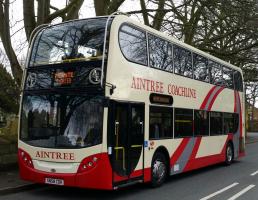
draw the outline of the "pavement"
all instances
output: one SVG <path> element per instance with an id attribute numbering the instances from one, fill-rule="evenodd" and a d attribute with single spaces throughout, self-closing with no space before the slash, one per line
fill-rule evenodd
<path id="1" fill-rule="evenodd" d="M 253 143 L 258 142 L 258 132 L 247 132 L 246 140 L 246 144 L 250 144 Z"/>
<path id="2" fill-rule="evenodd" d="M 19 173 L 18 166 L 14 165 L 16 166 L 11 166 L 6 169 L 2 169 L 2 171 L 0 171 L 0 196 L 9 194 L 14 193 L 20 192 L 26 190 L 31 190 L 35 188 L 42 187 L 42 185 L 29 182 L 21 180 L 19 176 Z M 246 144 L 250 144 L 258 142 L 258 132 L 256 133 L 249 133 L 251 132 L 247 133 L 246 142 Z"/>
<path id="3" fill-rule="evenodd" d="M 9 168 L 8 169 L 4 169 L 1 171 L 0 172 L 0 196 L 6 194 L 18 192 L 23 190 L 32 189 L 38 186 L 37 184 L 29 183 L 31 182 L 24 181 L 20 179 L 19 174 L 18 166 L 9 166 Z"/>

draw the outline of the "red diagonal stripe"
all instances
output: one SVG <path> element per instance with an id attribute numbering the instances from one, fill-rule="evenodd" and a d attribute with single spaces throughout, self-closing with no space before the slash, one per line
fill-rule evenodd
<path id="1" fill-rule="evenodd" d="M 204 109 L 208 101 L 208 100 L 213 92 L 217 86 L 213 86 L 206 96 L 202 104 L 201 103 L 200 109 Z"/>
<path id="2" fill-rule="evenodd" d="M 177 149 L 176 150 L 172 156 L 170 160 L 170 164 L 171 166 L 175 164 L 184 150 L 190 139 L 191 138 L 184 138 Z"/>
<path id="3" fill-rule="evenodd" d="M 210 111 L 213 105 L 213 104 L 215 101 L 218 95 L 224 88 L 225 87 L 221 87 L 215 94 L 212 99 L 208 107 L 208 111 Z"/>

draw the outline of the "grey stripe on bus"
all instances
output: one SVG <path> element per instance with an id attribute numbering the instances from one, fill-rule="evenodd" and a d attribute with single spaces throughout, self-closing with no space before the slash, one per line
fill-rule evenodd
<path id="1" fill-rule="evenodd" d="M 217 92 L 221 87 L 219 87 L 217 86 L 212 93 L 209 98 L 205 106 L 205 110 L 208 110 L 208 108 L 213 98 Z"/>
<path id="2" fill-rule="evenodd" d="M 190 138 L 190 139 L 186 147 L 175 164 L 173 164 L 170 170 L 170 174 L 172 175 L 181 173 L 184 169 L 189 160 L 194 147 L 197 140 L 197 138 Z M 239 119 L 239 124 L 238 129 L 236 133 L 233 138 L 234 142 L 234 151 L 236 158 L 238 155 L 239 144 L 240 128 L 240 118 Z M 236 96 L 236 111 L 239 115 L 241 109 L 240 98 L 238 94 Z M 206 111 L 211 100 L 215 94 L 220 88 L 221 87 L 217 87 L 212 94 L 209 99 L 205 107 L 206 109 Z M 178 170 L 175 171 L 174 168 L 175 165 L 178 165 Z M 240 117 L 240 115 L 238 116 Z"/>
<path id="3" fill-rule="evenodd" d="M 170 170 L 170 174 L 172 175 L 177 174 L 183 172 L 184 169 L 186 165 L 189 160 L 192 153 L 194 147 L 197 140 L 197 138 L 190 138 L 188 143 L 183 152 L 178 159 L 175 164 L 174 163 L 171 168 Z M 179 168 L 179 169 L 175 171 L 174 168 L 174 167 L 176 164 Z"/>

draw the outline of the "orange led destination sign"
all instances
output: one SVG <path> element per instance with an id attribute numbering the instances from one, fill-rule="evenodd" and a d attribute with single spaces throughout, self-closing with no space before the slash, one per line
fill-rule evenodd
<path id="1" fill-rule="evenodd" d="M 54 76 L 55 83 L 57 83 L 59 85 L 68 85 L 72 83 L 72 80 L 74 76 L 74 72 L 56 72 Z"/>
<path id="2" fill-rule="evenodd" d="M 173 98 L 172 96 L 159 94 L 152 93 L 151 95 L 150 93 L 150 102 L 152 103 L 159 104 L 172 105 L 173 103 Z"/>

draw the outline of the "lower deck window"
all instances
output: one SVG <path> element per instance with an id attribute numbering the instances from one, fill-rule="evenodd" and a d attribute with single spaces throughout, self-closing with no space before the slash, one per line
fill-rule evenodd
<path id="1" fill-rule="evenodd" d="M 236 132 L 238 128 L 238 124 L 239 118 L 237 113 L 224 113 L 223 120 L 224 118 L 224 124 L 223 122 L 224 128 L 224 134 L 232 133 L 236 133 Z"/>
<path id="2" fill-rule="evenodd" d="M 221 112 L 210 112 L 210 135 L 220 135 L 222 134 L 223 124 L 223 117 Z"/>
<path id="3" fill-rule="evenodd" d="M 193 110 L 189 109 L 187 109 L 175 108 L 175 131 L 174 129 L 175 138 L 180 137 L 192 137 L 193 135 Z"/>
<path id="4" fill-rule="evenodd" d="M 239 125 L 239 115 L 236 113 L 216 112 L 212 111 L 198 110 L 175 108 L 158 107 L 150 106 L 150 123 L 149 127 L 150 135 L 150 139 L 171 138 L 173 137 L 173 125 L 174 127 L 174 138 L 191 137 L 207 136 L 220 135 L 232 133 L 236 133 Z M 173 122 L 173 116 L 174 118 L 174 125 Z M 174 117 L 173 114 L 173 109 L 174 111 Z"/>
<path id="5" fill-rule="evenodd" d="M 207 111 L 201 110 L 195 110 L 194 115 L 194 135 L 197 136 L 208 136 L 209 134 L 209 113 Z"/>
<path id="6" fill-rule="evenodd" d="M 150 122 L 149 127 L 150 139 L 168 138 L 172 138 L 173 134 L 173 110 L 172 108 L 164 107 L 157 107 L 151 106 L 150 109 Z"/>

